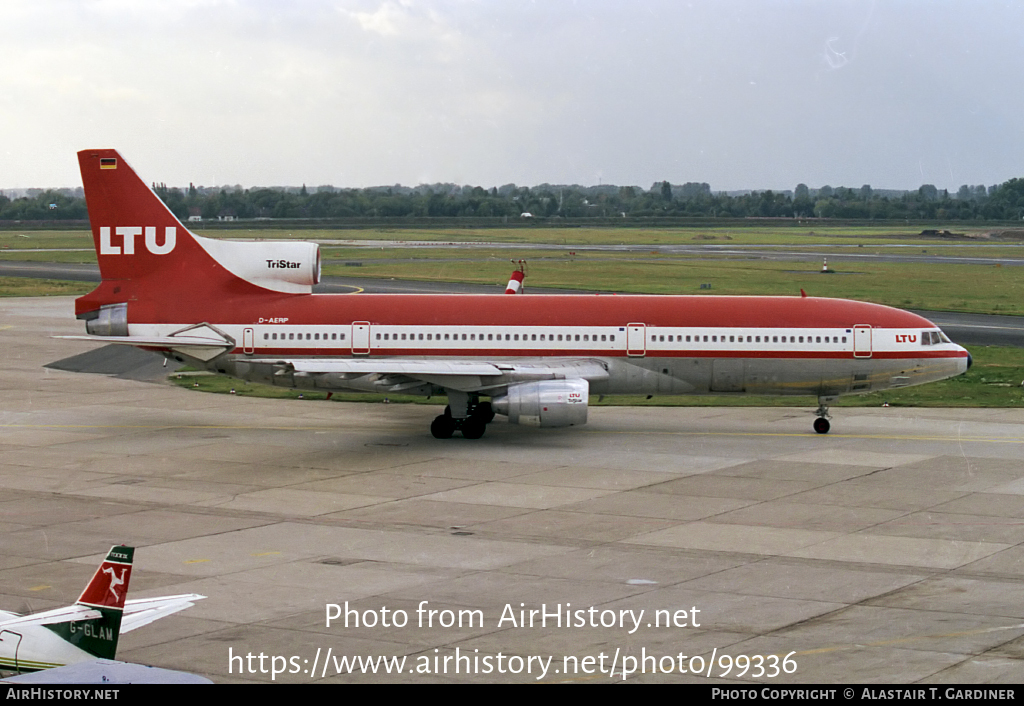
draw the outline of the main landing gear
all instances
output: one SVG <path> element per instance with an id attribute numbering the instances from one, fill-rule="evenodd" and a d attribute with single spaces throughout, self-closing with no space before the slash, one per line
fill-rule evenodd
<path id="1" fill-rule="evenodd" d="M 462 417 L 453 415 L 453 404 L 447 406 L 443 414 L 436 417 L 431 424 L 431 433 L 435 438 L 442 439 L 451 438 L 456 430 L 460 430 L 464 438 L 471 439 L 480 439 L 486 431 L 486 425 L 493 420 L 495 413 L 490 402 L 480 402 L 474 397 L 466 400 L 463 407 L 464 413 Z M 458 408 L 458 402 L 451 394 L 448 399 Z"/>
<path id="2" fill-rule="evenodd" d="M 828 406 L 830 402 L 834 401 L 836 397 L 818 397 L 819 406 L 815 413 L 817 417 L 813 424 L 813 430 L 819 434 L 827 434 L 830 429 Z"/>

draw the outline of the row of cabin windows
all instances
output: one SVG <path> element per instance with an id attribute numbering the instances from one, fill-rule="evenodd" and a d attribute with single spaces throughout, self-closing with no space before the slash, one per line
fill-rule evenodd
<path id="1" fill-rule="evenodd" d="M 575 334 L 575 338 L 570 334 L 557 334 L 523 334 L 520 339 L 520 334 L 504 334 L 504 341 L 587 341 L 615 342 L 615 335 L 602 334 L 599 339 L 598 334 Z M 441 333 L 413 334 L 402 334 L 376 333 L 376 340 L 418 340 L 425 340 L 442 340 Z M 477 333 L 462 334 L 461 341 L 502 341 L 502 334 L 489 334 Z M 442 336 L 444 341 L 459 340 L 460 334 L 450 334 L 446 333 Z"/>
<path id="2" fill-rule="evenodd" d="M 344 341 L 346 337 L 344 332 L 340 334 L 336 333 L 323 333 L 321 338 L 321 333 L 305 333 L 305 340 L 340 340 Z M 280 334 L 280 339 L 278 333 L 264 333 L 264 340 L 299 340 L 303 340 L 303 333 L 298 333 Z"/>
<path id="3" fill-rule="evenodd" d="M 615 342 L 615 334 L 601 334 L 599 339 L 598 334 L 582 334 L 575 334 L 575 340 L 571 334 L 557 334 L 549 334 L 533 334 L 522 334 L 522 340 L 543 341 L 590 341 Z M 340 340 L 344 341 L 346 337 L 345 333 L 323 333 L 321 338 L 321 333 L 305 333 L 305 339 L 301 333 L 280 333 L 264 333 L 264 340 Z M 376 340 L 438 340 L 442 340 L 442 333 L 436 333 L 403 334 L 376 333 Z M 480 341 L 485 341 L 485 334 L 461 334 L 461 340 Z M 502 341 L 502 334 L 486 334 L 486 341 Z M 504 334 L 504 341 L 520 341 L 520 334 Z M 459 334 L 452 334 L 444 333 L 443 340 L 459 340 Z"/>
<path id="4" fill-rule="evenodd" d="M 615 334 L 595 334 L 538 334 L 521 334 L 504 334 L 504 341 L 554 341 L 615 342 Z M 847 336 L 777 336 L 770 336 L 772 343 L 804 343 L 806 338 L 806 343 L 847 343 Z M 401 334 L 377 333 L 376 340 L 433 340 L 442 340 L 442 334 L 438 333 Z M 743 343 L 743 336 L 730 335 L 727 342 L 725 335 L 685 335 L 685 342 L 718 342 Z M 346 337 L 345 333 L 305 333 L 305 340 L 344 341 Z M 264 333 L 264 340 L 303 340 L 303 333 Z M 652 335 L 652 342 L 684 342 L 684 335 Z M 923 332 L 922 337 L 922 345 L 931 345 L 939 342 L 939 334 L 934 332 Z M 460 335 L 463 341 L 485 341 L 485 334 L 465 333 Z M 746 335 L 746 343 L 762 343 L 762 336 Z M 486 334 L 486 341 L 502 341 L 502 334 Z M 459 334 L 444 333 L 443 340 L 459 340 Z M 765 344 L 769 342 L 769 335 L 763 336 Z"/>
<path id="5" fill-rule="evenodd" d="M 746 343 L 761 343 L 763 338 L 763 343 L 804 343 L 806 338 L 806 343 L 834 343 L 847 343 L 847 336 L 830 336 L 774 336 L 746 335 Z M 744 343 L 744 336 L 729 335 L 728 337 L 715 335 L 693 335 L 686 335 L 685 342 L 740 343 Z M 684 336 L 662 335 L 653 335 L 652 342 L 667 342 L 684 342 Z"/>

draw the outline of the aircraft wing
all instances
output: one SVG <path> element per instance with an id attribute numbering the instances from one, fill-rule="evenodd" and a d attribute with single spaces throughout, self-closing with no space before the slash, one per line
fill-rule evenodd
<path id="1" fill-rule="evenodd" d="M 0 629 L 7 629 L 13 627 L 23 627 L 35 625 L 45 625 L 101 618 L 102 614 L 98 610 L 81 605 L 75 605 L 64 607 L 38 613 L 7 619 L 0 621 Z"/>
<path id="2" fill-rule="evenodd" d="M 296 372 L 312 373 L 403 374 L 411 376 L 422 375 L 502 375 L 503 368 L 488 362 L 454 361 L 445 360 L 361 359 L 308 360 L 288 361 Z"/>
<path id="3" fill-rule="evenodd" d="M 206 598 L 199 594 L 184 594 L 180 595 L 126 600 L 121 623 L 120 633 L 124 634 L 162 618 L 193 606 L 194 602 Z"/>
<path id="4" fill-rule="evenodd" d="M 373 358 L 339 358 L 321 359 L 313 358 L 273 359 L 265 358 L 248 361 L 254 364 L 281 366 L 297 374 L 308 375 L 336 375 L 351 379 L 367 375 L 391 376 L 397 386 L 403 379 L 431 383 L 445 388 L 470 392 L 477 392 L 504 387 L 521 382 L 550 379 L 585 379 L 589 381 L 602 380 L 608 378 L 608 371 L 600 361 L 591 359 L 545 359 L 505 361 L 500 359 L 488 360 Z"/>

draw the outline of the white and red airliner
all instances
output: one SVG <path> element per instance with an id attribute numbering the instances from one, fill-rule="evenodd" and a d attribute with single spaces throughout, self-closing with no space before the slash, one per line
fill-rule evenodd
<path id="1" fill-rule="evenodd" d="M 550 295 L 482 295 L 312 294 L 321 272 L 318 245 L 298 242 L 245 242 L 203 238 L 188 231 L 114 149 L 96 149 L 78 153 L 102 282 L 93 292 L 76 300 L 76 317 L 86 320 L 88 340 L 138 346 L 180 361 L 250 381 L 308 390 L 447 395 L 449 406 L 430 426 L 433 436 L 479 438 L 497 412 L 513 423 L 553 428 L 585 424 L 589 395 L 683 395 L 706 394 L 816 395 L 819 403 L 814 431 L 828 432 L 828 406 L 838 395 L 882 390 L 936 381 L 965 372 L 971 356 L 922 316 L 885 306 L 846 300 L 806 297 Z"/>

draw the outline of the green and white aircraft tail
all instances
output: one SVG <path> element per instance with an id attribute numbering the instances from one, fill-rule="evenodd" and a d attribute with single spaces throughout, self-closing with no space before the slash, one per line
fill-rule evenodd
<path id="1" fill-rule="evenodd" d="M 19 672 L 36 671 L 96 659 L 114 659 L 120 634 L 127 632 L 189 607 L 205 596 L 192 594 L 143 599 L 125 600 L 131 575 L 134 547 L 113 546 L 74 605 L 24 616 L 0 610 L 0 668 Z"/>

